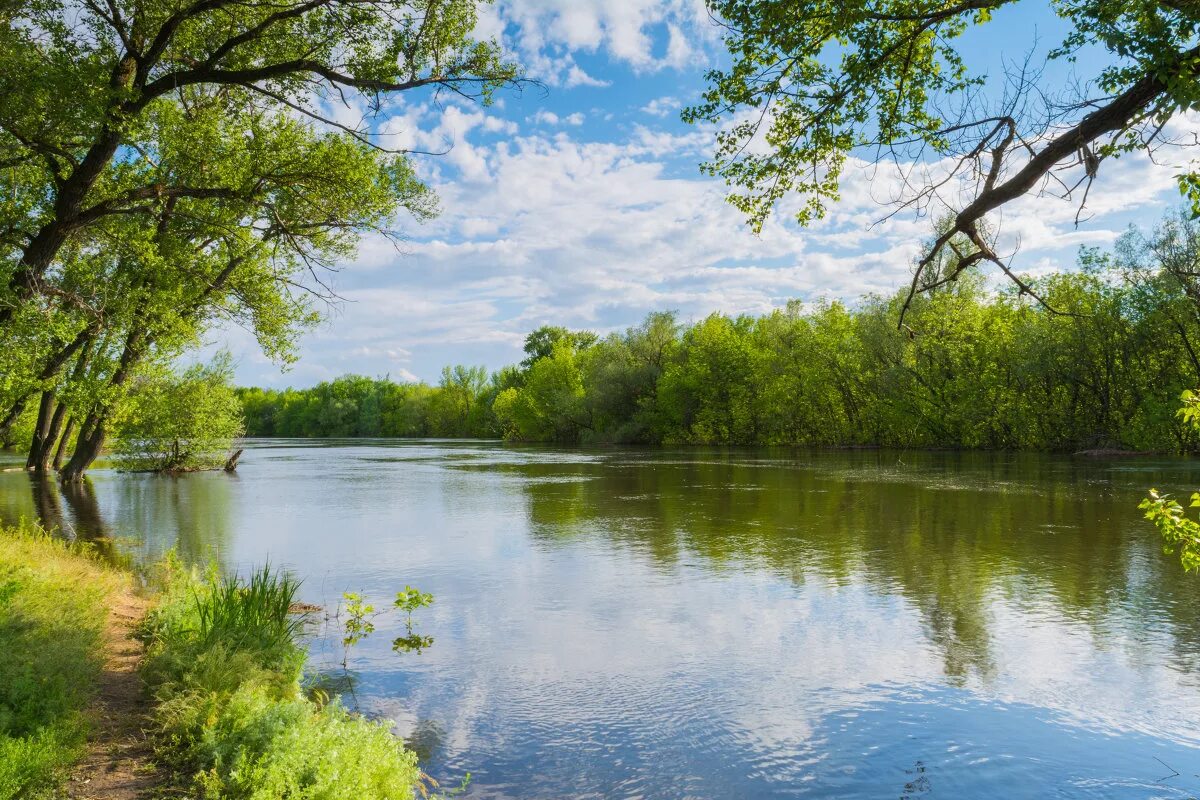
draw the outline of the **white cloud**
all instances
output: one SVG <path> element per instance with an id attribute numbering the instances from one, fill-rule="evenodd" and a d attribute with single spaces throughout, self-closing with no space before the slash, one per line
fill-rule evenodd
<path id="1" fill-rule="evenodd" d="M 611 81 L 598 79 L 590 75 L 576 64 L 572 64 L 568 69 L 565 77 L 563 80 L 563 86 L 567 88 L 572 88 L 581 86 L 590 87 L 606 87 L 611 85 Z"/>
<path id="2" fill-rule="evenodd" d="M 681 106 L 680 102 L 677 98 L 669 96 L 664 96 L 652 100 L 640 109 L 643 112 L 650 115 L 660 117 L 666 117 Z"/>
<path id="3" fill-rule="evenodd" d="M 620 4 L 602 0 L 502 0 L 482 15 L 477 33 L 499 37 L 502 32 L 509 32 L 511 43 L 532 75 L 553 85 L 579 86 L 604 84 L 589 76 L 566 53 L 602 53 L 611 59 L 642 71 L 653 71 L 667 66 L 678 67 L 700 60 L 704 45 L 717 41 L 718 31 L 711 23 L 703 0 L 624 0 Z M 655 36 L 652 31 L 666 31 L 666 36 Z"/>
<path id="4" fill-rule="evenodd" d="M 561 125 L 576 126 L 582 125 L 585 118 L 582 112 L 574 112 L 564 116 L 543 109 L 538 111 L 534 114 L 526 120 L 536 124 L 555 126 Z"/>

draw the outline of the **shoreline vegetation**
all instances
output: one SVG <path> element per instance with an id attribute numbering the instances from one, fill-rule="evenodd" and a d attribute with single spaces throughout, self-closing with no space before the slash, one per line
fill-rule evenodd
<path id="1" fill-rule="evenodd" d="M 319 797 L 331 800 L 392 800 L 426 794 L 432 782 L 420 771 L 416 757 L 391 732 L 389 725 L 354 713 L 305 680 L 304 608 L 296 602 L 297 580 L 266 565 L 246 579 L 219 575 L 213 567 L 202 575 L 169 557 L 149 572 L 150 606 L 132 630 L 145 649 L 137 669 L 149 704 L 142 717 L 127 713 L 123 725 L 147 729 L 154 754 L 132 772 L 130 785 L 160 784 L 195 797 L 226 800 Z M 100 563 L 81 545 L 72 545 L 30 525 L 0 530 L 0 672 L 15 677 L 0 687 L 0 800 L 56 798 L 78 760 L 104 742 L 105 726 L 96 709 L 106 658 L 105 628 L 118 595 L 129 595 L 135 582 L 131 573 Z M 88 781 L 89 773 L 76 771 L 71 783 Z M 140 797 L 133 790 L 110 797 Z"/>
<path id="2" fill-rule="evenodd" d="M 759 316 L 714 314 L 686 325 L 672 312 L 652 313 L 641 325 L 603 337 L 560 327 L 542 327 L 526 336 L 524 361 L 489 374 L 484 367 L 446 367 L 437 386 L 350 375 L 306 389 L 238 389 L 248 437 L 455 437 L 566 444 L 767 445 L 933 449 L 1031 450 L 1087 454 L 1140 452 L 1195 453 L 1200 443 L 1195 429 L 1178 416 L 1180 393 L 1200 383 L 1200 308 L 1191 300 L 1194 278 L 1174 267 L 1164 253 L 1190 252 L 1200 241 L 1200 223 L 1171 215 L 1151 238 L 1131 230 L 1109 251 L 1082 249 L 1077 268 L 1030 279 L 1043 304 L 1009 285 L 996 291 L 971 272 L 911 300 L 903 290 L 889 297 L 867 296 L 851 307 L 838 302 L 799 303 Z"/>

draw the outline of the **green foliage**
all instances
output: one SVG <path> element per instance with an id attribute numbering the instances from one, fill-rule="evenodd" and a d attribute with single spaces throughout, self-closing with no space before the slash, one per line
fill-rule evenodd
<path id="1" fill-rule="evenodd" d="M 0 800 L 56 797 L 58 784 L 83 751 L 88 724 L 81 712 L 95 689 L 104 658 L 103 630 L 111 597 L 124 583 L 121 577 L 74 553 L 63 543 L 32 527 L 0 529 L 0 677 Z"/>
<path id="2" fill-rule="evenodd" d="M 595 333 L 588 331 L 572 331 L 560 326 L 542 326 L 526 336 L 523 348 L 528 358 L 521 362 L 522 367 L 527 368 L 540 359 L 551 356 L 556 346 L 562 343 L 577 351 L 583 350 L 596 342 L 598 338 Z"/>
<path id="3" fill-rule="evenodd" d="M 344 652 L 343 666 L 345 667 L 348 657 L 349 649 L 374 632 L 375 628 L 372 618 L 375 610 L 373 605 L 365 604 L 361 594 L 346 591 L 343 596 L 346 619 L 343 624 L 344 634 L 342 641 Z"/>
<path id="4" fill-rule="evenodd" d="M 244 432 L 242 406 L 232 385 L 233 363 L 227 354 L 221 354 L 209 365 L 198 364 L 177 375 L 164 371 L 144 376 L 133 385 L 127 415 L 117 426 L 113 452 L 124 469 L 175 472 L 219 467 L 225 462 L 235 439 Z"/>
<path id="5" fill-rule="evenodd" d="M 160 756 L 191 780 L 184 788 L 203 798 L 270 800 L 305 797 L 333 800 L 390 800 L 412 798 L 421 779 L 415 754 L 404 749 L 385 722 L 373 722 L 347 711 L 337 702 L 314 702 L 303 695 L 300 682 L 304 651 L 298 640 L 299 619 L 287 613 L 298 587 L 293 579 L 264 566 L 247 581 L 210 575 L 205 581 L 174 565 L 165 571 L 162 604 L 150 615 L 143 630 L 148 643 L 146 671 L 159 701 L 154 715 L 160 727 Z"/>
<path id="6" fill-rule="evenodd" d="M 497 387 L 481 367 L 457 366 L 444 370 L 442 383 L 435 388 L 423 383 L 395 383 L 386 378 L 374 379 L 358 376 L 346 376 L 303 390 L 238 389 L 237 394 L 242 404 L 248 436 L 327 437 L 487 437 L 496 435 L 496 424 L 491 408 Z"/>
<path id="7" fill-rule="evenodd" d="M 1171 398 L 1200 377 L 1200 316 L 1189 266 L 1198 239 L 1194 225 L 1171 218 L 1150 242 L 1131 231 L 1112 253 L 1082 251 L 1079 271 L 1052 274 L 1034 281 L 1039 293 L 1071 315 L 1057 315 L 1013 291 L 989 292 L 977 275 L 967 273 L 916 299 L 907 309 L 907 331 L 896 330 L 905 295 L 865 298 L 853 309 L 838 303 L 799 304 L 760 317 L 712 315 L 681 330 L 669 316 L 652 316 L 643 326 L 600 340 L 581 352 L 562 344 L 524 370 L 522 378 L 498 394 L 493 409 L 509 439 L 573 442 L 640 441 L 709 444 L 783 444 L 1067 450 L 1107 447 L 1177 451 L 1195 448 L 1198 436 L 1175 415 Z"/>
<path id="8" fill-rule="evenodd" d="M 1148 497 L 1140 503 L 1139 508 L 1145 512 L 1145 517 L 1156 525 L 1164 541 L 1164 552 L 1171 554 L 1177 551 L 1182 565 L 1185 571 L 1193 571 L 1200 570 L 1200 523 L 1186 517 L 1182 506 L 1168 495 L 1160 494 L 1156 489 L 1151 489 Z M 1200 507 L 1200 493 L 1194 493 L 1191 498 L 1190 507 L 1195 508 Z"/>
<path id="9" fill-rule="evenodd" d="M 330 296 L 321 272 L 352 256 L 363 232 L 391 235 L 402 212 L 421 222 L 437 212 L 437 201 L 406 155 L 375 142 L 368 122 L 354 130 L 323 115 L 330 93 L 378 112 L 389 95 L 428 87 L 490 102 L 495 90 L 520 76 L 496 42 L 476 40 L 477 0 L 390 0 L 350 8 L 337 0 L 264 5 L 117 1 L 102 8 L 52 0 L 6 7 L 0 33 L 0 289 L 0 419 L 19 413 L 32 396 L 48 391 L 77 424 L 78 440 L 63 477 L 74 481 L 99 453 L 109 429 L 128 413 L 130 387 L 202 340 L 217 322 L 235 322 L 253 333 L 265 355 L 284 365 L 295 359 L 298 336 L 317 321 L 310 295 Z M 152 468 L 187 468 L 188 458 L 160 457 L 135 446 L 134 461 L 150 460 Z M 137 439 L 173 437 L 142 429 Z"/>
<path id="10" fill-rule="evenodd" d="M 1151 489 L 1148 497 L 1140 503 L 1139 508 L 1145 512 L 1145 517 L 1155 525 L 1164 540 L 1164 550 L 1168 555 L 1177 552 L 1184 570 L 1189 572 L 1200 570 L 1200 522 L 1187 518 L 1182 506 L 1168 495 L 1161 494 L 1155 489 Z M 1200 393 L 1185 389 L 1180 398 L 1183 404 L 1178 413 L 1179 417 L 1192 428 L 1200 427 Z M 1200 493 L 1192 493 L 1190 508 L 1200 508 Z"/>
<path id="11" fill-rule="evenodd" d="M 1200 17 L 1192 4 L 1166 0 L 1132 3 L 1121 0 L 1054 0 L 1050 4 L 1068 32 L 1049 58 L 1073 61 L 1082 49 L 1100 47 L 1104 52 L 1098 72 L 1078 76 L 1082 86 L 1048 87 L 1029 74 L 1043 75 L 1032 65 L 992 81 L 968 70 L 962 37 L 991 23 L 994 12 L 1022 13 L 1016 0 L 949 3 L 939 0 L 709 0 L 709 8 L 722 25 L 731 64 L 708 72 L 706 92 L 683 119 L 717 126 L 717 154 L 706 170 L 723 176 L 732 189 L 730 200 L 759 231 L 775 205 L 792 192 L 800 196 L 794 214 L 802 225 L 820 217 L 838 197 L 844 167 L 851 157 L 951 164 L 976 188 L 979 204 L 971 209 L 965 232 L 985 213 L 1028 191 L 1038 181 L 1015 178 L 1027 159 L 1003 159 L 1020 146 L 1043 155 L 1032 167 L 1041 177 L 1053 168 L 1075 168 L 1093 178 L 1102 159 L 1153 145 L 1167 122 L 1197 105 L 1200 95 L 1195 46 Z M 909 176 L 899 202 L 923 206 L 938 196 L 939 176 L 922 181 Z M 1180 187 L 1195 201 L 1195 176 L 1181 177 Z M 1091 112 L 1097 112 L 1091 129 L 1072 128 Z M 990 107 L 987 93 L 1004 93 Z"/>
<path id="12" fill-rule="evenodd" d="M 429 647 L 434 643 L 431 636 L 415 633 L 413 626 L 413 613 L 421 608 L 431 606 L 434 600 L 433 595 L 406 585 L 404 590 L 398 592 L 393 606 L 405 614 L 406 635 L 393 639 L 392 649 L 397 652 L 414 652 L 418 654 L 424 649 Z"/>
<path id="13" fill-rule="evenodd" d="M 397 593 L 393 606 L 406 614 L 410 622 L 413 613 L 417 610 L 432 605 L 434 598 L 432 594 L 421 591 L 406 584 L 405 589 Z"/>

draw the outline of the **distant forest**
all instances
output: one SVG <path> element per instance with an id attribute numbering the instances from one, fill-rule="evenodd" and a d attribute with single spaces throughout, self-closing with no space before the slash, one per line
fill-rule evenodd
<path id="1" fill-rule="evenodd" d="M 714 315 L 685 325 L 672 312 L 651 313 L 641 325 L 601 338 L 592 333 L 545 326 L 527 336 L 524 361 L 489 375 L 483 367 L 446 367 L 438 386 L 348 376 L 304 390 L 239 389 L 249 435 L 299 437 L 497 437 L 524 442 L 937 447 L 1066 451 L 1102 447 L 1179 452 L 1196 450 L 1196 435 L 1178 416 L 1180 392 L 1200 385 L 1200 288 L 1194 267 L 1200 230 L 1186 217 L 1170 219 L 1151 239 L 1130 231 L 1109 251 L 1083 249 L 1076 269 L 1029 279 L 1042 303 L 1009 285 L 993 292 L 972 272 L 918 295 L 905 310 L 906 289 L 891 297 L 868 296 L 852 306 L 830 301 L 807 306 L 796 301 L 763 317 Z"/>

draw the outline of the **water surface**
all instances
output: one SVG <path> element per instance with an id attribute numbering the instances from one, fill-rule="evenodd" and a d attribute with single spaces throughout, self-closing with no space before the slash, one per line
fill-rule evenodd
<path id="1" fill-rule="evenodd" d="M 97 470 L 89 488 L 68 492 L 13 471 L 0 474 L 0 517 L 41 518 L 81 537 L 112 536 L 117 549 L 151 561 L 172 547 L 185 559 L 243 569 L 268 559 L 301 575 L 306 599 L 332 608 L 347 589 L 384 604 L 407 583 L 433 593 L 437 602 L 416 615 L 416 627 L 435 642 L 420 654 L 392 652 L 391 641 L 404 632 L 400 619 L 379 619 L 379 630 L 350 654 L 362 710 L 392 719 L 435 777 L 451 784 L 472 772 L 468 798 L 1006 797 L 1184 798 L 1200 796 L 1200 579 L 1183 574 L 1135 509 L 1148 486 L 1182 493 L 1200 485 L 1200 461 L 1141 459 L 1100 463 L 1040 455 L 762 450 L 554 450 L 442 441 L 309 442 L 269 440 L 251 443 L 236 477 L 215 473 L 170 478 Z M 342 655 L 328 640 L 316 640 L 315 662 L 332 670 Z"/>

